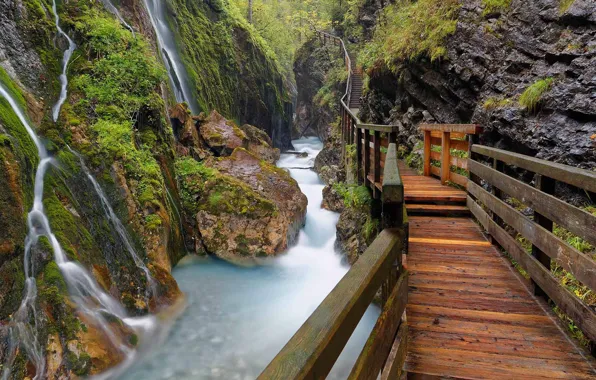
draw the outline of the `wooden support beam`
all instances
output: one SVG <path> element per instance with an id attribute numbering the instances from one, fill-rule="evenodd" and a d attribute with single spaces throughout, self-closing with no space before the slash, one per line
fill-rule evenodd
<path id="1" fill-rule="evenodd" d="M 547 194 L 554 194 L 555 188 L 555 181 L 552 179 L 539 174 L 535 176 L 535 187 L 543 192 Z M 533 244 L 532 247 L 532 254 L 547 270 L 551 271 L 551 258 L 537 246 Z M 535 211 L 534 214 L 534 221 L 545 229 L 551 232 L 553 231 L 553 222 L 545 216 Z M 535 295 L 544 297 L 548 296 L 546 294 L 535 281 L 532 281 Z"/>
<path id="2" fill-rule="evenodd" d="M 385 363 L 386 359 L 389 355 L 407 304 L 408 286 L 408 274 L 406 270 L 400 276 L 383 308 L 382 312 L 373 329 L 350 374 L 348 379 L 359 380 L 376 380 L 381 372 Z"/>
<path id="3" fill-rule="evenodd" d="M 386 156 L 383 178 L 382 189 L 383 219 L 382 228 L 392 228 L 403 226 L 404 204 L 404 186 L 399 171 L 397 159 L 397 148 L 395 143 L 390 143 L 388 149 Z"/>
<path id="4" fill-rule="evenodd" d="M 381 163 L 380 156 L 381 140 L 379 131 L 374 131 L 373 134 L 373 176 L 375 184 L 380 182 L 381 172 Z M 376 198 L 380 198 L 380 192 L 373 186 L 373 196 Z"/>
<path id="5" fill-rule="evenodd" d="M 362 162 L 363 158 L 362 159 L 363 154 L 362 133 L 362 129 L 357 127 L 355 129 L 356 136 L 355 139 L 356 149 L 357 171 L 357 181 L 358 185 L 362 185 L 364 182 L 365 176 L 363 172 L 362 173 L 363 166 Z"/>
<path id="6" fill-rule="evenodd" d="M 431 170 L 430 165 L 431 167 L 431 132 L 429 131 L 424 131 L 424 157 L 423 172 L 424 176 L 430 176 L 431 174 Z"/>
<path id="7" fill-rule="evenodd" d="M 449 177 L 450 169 L 450 132 L 443 132 L 442 137 L 442 148 L 441 171 L 441 183 L 445 184 L 449 181 L 450 175 Z"/>
<path id="8" fill-rule="evenodd" d="M 371 141 L 370 136 L 370 132 L 365 130 L 364 137 L 364 177 L 365 177 L 364 181 L 366 185 L 369 181 L 368 180 L 368 175 L 371 174 L 371 154 L 370 143 Z M 374 188 L 374 183 L 373 186 Z"/>

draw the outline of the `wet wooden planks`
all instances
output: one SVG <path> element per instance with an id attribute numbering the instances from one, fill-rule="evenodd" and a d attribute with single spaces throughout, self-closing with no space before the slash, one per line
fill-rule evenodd
<path id="1" fill-rule="evenodd" d="M 410 227 L 409 252 L 406 264 L 410 273 L 410 288 L 407 316 L 410 331 L 406 369 L 412 378 L 428 376 L 474 379 L 533 378 L 596 379 L 595 362 L 562 332 L 547 306 L 538 302 L 495 247 L 490 244 L 474 221 L 468 218 L 424 217 L 409 217 Z"/>
<path id="2" fill-rule="evenodd" d="M 399 161 L 398 165 L 404 186 L 405 196 L 406 203 L 450 203 L 465 204 L 465 200 L 467 196 L 466 192 L 452 187 L 441 185 L 440 181 L 433 177 L 422 176 L 417 173 L 406 165 L 403 161 Z"/>

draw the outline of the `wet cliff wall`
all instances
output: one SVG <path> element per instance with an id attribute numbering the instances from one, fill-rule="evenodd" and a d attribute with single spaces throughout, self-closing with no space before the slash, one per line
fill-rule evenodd
<path id="1" fill-rule="evenodd" d="M 407 47 L 388 55 L 386 45 L 380 44 L 377 52 L 370 50 L 359 58 L 369 74 L 369 90 L 364 99 L 362 118 L 374 122 L 396 122 L 402 124 L 402 143 L 413 147 L 420 137 L 416 127 L 421 120 L 443 123 L 480 123 L 485 129 L 480 142 L 506 149 L 579 167 L 592 168 L 596 167 L 596 113 L 594 71 L 596 64 L 596 3 L 584 0 L 568 1 L 549 0 L 513 1 L 476 0 L 467 2 L 452 2 L 453 16 L 433 14 L 426 22 L 438 22 L 435 26 L 447 28 L 445 21 L 454 20 L 453 27 L 438 44 L 432 40 L 436 35 L 422 35 L 410 42 L 419 46 L 432 46 L 438 50 L 416 51 Z M 405 2 L 401 12 L 415 18 L 416 14 Z M 379 13 L 377 8 L 367 18 Z M 441 23 L 435 20 L 445 16 Z M 380 39 L 388 40 L 380 34 Z"/>

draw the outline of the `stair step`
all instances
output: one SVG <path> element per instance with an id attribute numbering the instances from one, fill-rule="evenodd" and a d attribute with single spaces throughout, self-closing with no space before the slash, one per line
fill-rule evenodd
<path id="1" fill-rule="evenodd" d="M 405 199 L 406 203 L 419 204 L 425 203 L 446 204 L 465 204 L 467 199 L 466 193 L 459 191 L 455 191 L 452 193 L 447 193 L 443 192 L 434 194 L 432 193 L 424 192 L 424 194 L 418 194 L 414 191 L 410 191 L 405 194 Z"/>
<path id="2" fill-rule="evenodd" d="M 470 215 L 470 211 L 467 206 L 459 205 L 453 205 L 449 204 L 445 205 L 425 204 L 413 204 L 409 203 L 411 204 L 406 204 L 406 208 L 409 215 Z"/>

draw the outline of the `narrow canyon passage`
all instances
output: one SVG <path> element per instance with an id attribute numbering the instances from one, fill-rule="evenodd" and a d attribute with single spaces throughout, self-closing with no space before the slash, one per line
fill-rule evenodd
<path id="1" fill-rule="evenodd" d="M 171 332 L 164 342 L 156 342 L 151 353 L 130 369 L 123 379 L 181 379 L 188 378 L 255 379 L 349 269 L 342 261 L 342 256 L 334 250 L 338 214 L 320 208 L 323 185 L 316 173 L 310 169 L 323 144 L 315 137 L 293 141 L 296 150 L 308 153 L 307 157 L 299 157 L 293 154 L 283 154 L 277 165 L 288 169 L 309 201 L 305 225 L 295 245 L 285 254 L 262 266 L 250 268 L 244 268 L 211 259 L 187 261 L 174 270 L 175 277 L 182 291 L 186 294 L 188 307 L 172 327 Z M 379 313 L 377 307 L 370 307 L 328 378 L 345 379 L 366 340 Z"/>

